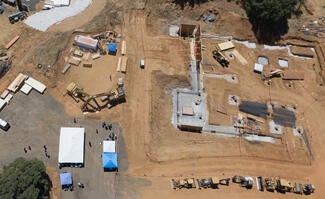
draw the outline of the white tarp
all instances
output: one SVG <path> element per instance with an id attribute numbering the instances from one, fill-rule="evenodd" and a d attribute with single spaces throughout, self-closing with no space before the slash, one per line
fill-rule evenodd
<path id="1" fill-rule="evenodd" d="M 108 140 L 110 141 L 104 140 L 103 143 L 103 152 L 116 152 L 115 147 L 115 141 Z"/>
<path id="2" fill-rule="evenodd" d="M 60 163 L 84 163 L 84 136 L 85 138 L 84 128 L 63 127 L 61 127 L 60 134 L 59 152 L 58 161 Z"/>
<path id="3" fill-rule="evenodd" d="M 26 81 L 25 79 L 25 84 L 27 84 L 42 94 L 45 91 L 46 87 L 44 84 L 38 81 L 31 77 L 29 77 Z"/>
<path id="4" fill-rule="evenodd" d="M 44 10 L 36 13 L 30 16 L 25 20 L 24 19 L 24 23 L 33 28 L 42 31 L 46 31 L 49 27 L 70 17 L 77 15 L 87 8 L 92 2 L 92 0 L 71 0 L 70 4 L 69 6 L 61 7 L 56 7 L 52 9 L 48 10 Z"/>

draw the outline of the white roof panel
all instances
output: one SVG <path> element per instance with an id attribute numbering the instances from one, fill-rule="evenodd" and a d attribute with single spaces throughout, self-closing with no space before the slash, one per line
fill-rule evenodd
<path id="1" fill-rule="evenodd" d="M 1 99 L 0 100 L 0 110 L 2 110 L 5 106 L 7 103 L 5 100 Z"/>
<path id="2" fill-rule="evenodd" d="M 108 140 L 110 141 L 104 140 L 103 143 L 103 152 L 116 152 L 115 143 L 115 141 Z"/>
<path id="3" fill-rule="evenodd" d="M 83 128 L 62 127 L 61 126 L 60 134 L 59 153 L 58 162 L 61 163 L 83 163 L 84 161 L 84 136 L 85 138 L 84 128 Z"/>
<path id="4" fill-rule="evenodd" d="M 235 47 L 233 43 L 230 41 L 226 41 L 228 42 L 219 43 L 218 45 L 221 51 L 224 51 Z"/>
<path id="5" fill-rule="evenodd" d="M 8 105 L 10 101 L 13 97 L 13 95 L 12 94 L 8 94 L 4 100 L 7 102 Z"/>
<path id="6" fill-rule="evenodd" d="M 25 94 L 28 95 L 32 89 L 33 88 L 29 85 L 25 83 L 21 88 L 20 91 L 21 91 Z"/>
<path id="7" fill-rule="evenodd" d="M 26 81 L 25 79 L 25 84 L 27 84 L 39 92 L 42 93 L 45 91 L 46 87 L 44 84 L 38 81 L 31 77 L 29 77 Z"/>
<path id="8" fill-rule="evenodd" d="M 259 72 L 263 72 L 263 67 L 264 69 L 263 65 L 256 63 L 255 63 L 254 67 L 254 71 Z"/>

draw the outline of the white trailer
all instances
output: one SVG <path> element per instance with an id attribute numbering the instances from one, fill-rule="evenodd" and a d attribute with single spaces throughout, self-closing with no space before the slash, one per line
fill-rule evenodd
<path id="1" fill-rule="evenodd" d="M 76 35 L 74 40 L 75 40 L 76 45 L 80 47 L 81 49 L 88 50 L 94 52 L 96 52 L 98 47 L 98 40 L 94 39 L 90 37 L 80 35 Z"/>
<path id="2" fill-rule="evenodd" d="M 42 83 L 38 81 L 31 77 L 29 77 L 26 81 L 25 79 L 25 84 L 27 84 L 33 88 L 37 91 L 41 93 L 42 94 L 43 94 L 46 88 L 46 86 Z"/>

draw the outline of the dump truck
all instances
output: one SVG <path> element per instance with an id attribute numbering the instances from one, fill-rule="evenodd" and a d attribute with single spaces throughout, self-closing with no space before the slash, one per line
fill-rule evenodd
<path id="1" fill-rule="evenodd" d="M 225 57 L 221 51 L 217 50 L 213 50 L 212 55 L 213 53 L 213 58 L 216 59 L 219 64 L 223 67 L 228 67 L 229 63 L 230 63 L 227 57 Z"/>
<path id="2" fill-rule="evenodd" d="M 171 188 L 173 189 L 177 189 L 188 188 L 186 189 L 196 188 L 198 189 L 199 188 L 198 181 L 196 179 L 192 178 L 186 178 L 184 179 L 171 179 L 170 184 L 171 182 Z"/>

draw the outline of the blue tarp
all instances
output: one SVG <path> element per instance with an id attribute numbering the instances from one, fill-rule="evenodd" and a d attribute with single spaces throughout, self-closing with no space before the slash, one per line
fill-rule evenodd
<path id="1" fill-rule="evenodd" d="M 72 183 L 72 174 L 69 172 L 63 172 L 65 173 L 61 173 L 60 176 L 60 181 L 61 185 L 71 185 Z"/>
<path id="2" fill-rule="evenodd" d="M 102 154 L 102 161 L 103 167 L 104 169 L 108 169 L 113 170 L 118 168 L 118 166 L 117 153 L 110 152 L 106 152 Z"/>
<path id="3" fill-rule="evenodd" d="M 110 53 L 111 52 L 116 53 L 117 49 L 117 45 L 113 43 L 109 43 L 107 49 Z"/>

